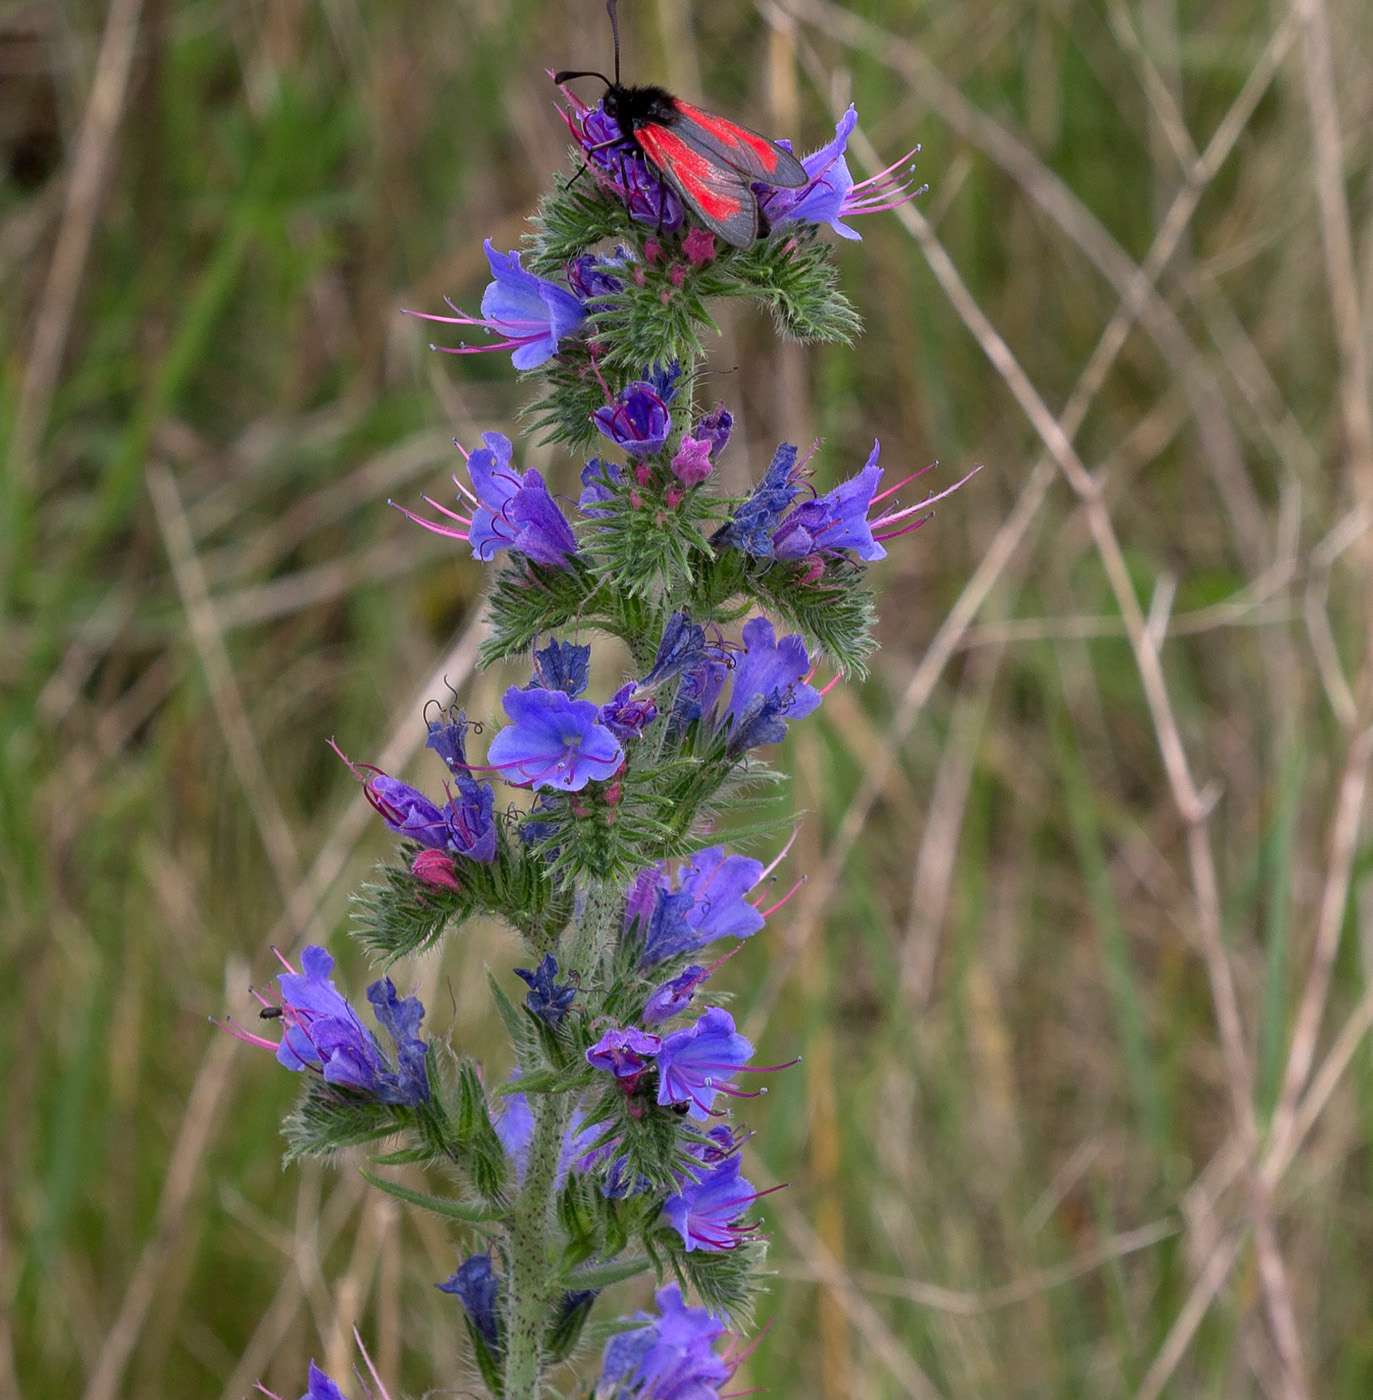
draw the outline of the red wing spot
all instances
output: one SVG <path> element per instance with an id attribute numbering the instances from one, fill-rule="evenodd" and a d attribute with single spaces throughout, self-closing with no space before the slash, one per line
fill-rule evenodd
<path id="1" fill-rule="evenodd" d="M 769 140 L 722 117 L 677 100 L 676 105 L 678 111 L 716 138 L 728 146 L 744 146 L 754 154 L 768 173 L 774 172 L 779 163 L 777 148 Z"/>
<path id="2" fill-rule="evenodd" d="M 710 218 L 725 221 L 742 209 L 742 201 L 726 194 L 711 183 L 711 178 L 719 169 L 705 156 L 685 143 L 674 133 L 656 123 L 637 128 L 635 136 L 641 148 L 660 167 L 669 168 L 696 201 L 704 214 Z"/>

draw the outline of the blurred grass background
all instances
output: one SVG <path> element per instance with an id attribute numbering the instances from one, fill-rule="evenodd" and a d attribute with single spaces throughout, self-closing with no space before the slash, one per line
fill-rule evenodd
<path id="1" fill-rule="evenodd" d="M 766 321 L 728 309 L 716 360 L 718 393 L 741 413 L 727 468 L 740 486 L 783 437 L 821 437 L 821 483 L 852 472 L 878 435 L 888 467 L 987 468 L 877 568 L 884 648 L 870 680 L 837 688 L 783 756 L 807 823 L 792 861 L 812 882 L 728 968 L 737 1013 L 767 1061 L 805 1056 L 751 1111 L 755 1179 L 793 1183 L 766 1203 L 777 1271 L 769 1330 L 737 1384 L 814 1397 L 1366 1397 L 1372 1394 L 1373 894 L 1363 811 L 1373 715 L 1368 544 L 1373 485 L 1366 337 L 1373 313 L 1373 225 L 1369 225 L 1373 10 L 1353 0 L 855 0 L 625 0 L 626 72 L 813 147 L 851 96 L 882 164 L 921 142 L 919 215 L 872 217 L 838 257 L 869 330 L 856 349 L 776 347 Z M 207 1025 L 272 972 L 267 946 L 327 938 L 355 991 L 366 974 L 346 940 L 347 894 L 389 846 L 324 740 L 399 770 L 417 753 L 423 702 L 451 681 L 475 716 L 491 712 L 503 680 L 469 674 L 483 571 L 384 507 L 444 486 L 453 436 L 514 427 L 522 395 L 504 357 L 448 362 L 399 311 L 480 298 L 483 236 L 508 248 L 566 150 L 544 68 L 610 61 L 599 0 L 23 0 L 0 5 L 0 261 L 4 468 L 0 524 L 0 1056 L 0 1397 L 243 1396 L 257 1378 L 291 1398 L 312 1355 L 346 1378 L 356 1321 L 394 1394 L 473 1390 L 454 1302 L 432 1289 L 456 1264 L 446 1235 L 340 1170 L 280 1169 L 277 1127 L 297 1082 Z M 415 969 L 436 1031 L 502 1065 L 480 968 L 510 969 L 511 939 L 477 925 Z M 525 449 L 566 490 L 580 464 Z"/>

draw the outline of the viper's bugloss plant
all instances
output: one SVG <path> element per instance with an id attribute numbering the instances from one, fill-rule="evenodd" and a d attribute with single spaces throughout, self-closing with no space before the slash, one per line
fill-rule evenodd
<path id="1" fill-rule="evenodd" d="M 577 1393 L 605 1400 L 710 1400 L 729 1380 L 754 1313 L 765 1245 L 730 1106 L 759 1092 L 753 1046 L 705 989 L 718 965 L 766 927 L 775 866 L 722 843 L 724 813 L 752 809 L 762 817 L 734 839 L 767 837 L 766 756 L 842 677 L 861 674 L 874 640 L 865 565 L 928 515 L 929 499 L 900 506 L 894 497 L 919 471 L 883 490 L 877 449 L 832 491 L 812 487 L 806 457 L 784 442 L 757 484 L 737 498 L 716 489 L 733 422 L 727 406 L 696 401 L 712 301 L 751 297 L 771 310 L 784 337 L 848 343 L 860 321 L 838 287 L 825 228 L 856 239 L 846 220 L 910 197 L 896 169 L 856 186 L 844 161 L 852 108 L 829 144 L 803 159 L 808 184 L 782 191 L 755 185 L 764 235 L 743 249 L 717 242 L 603 113 L 569 96 L 564 115 L 591 178 L 559 178 L 519 252 L 485 247 L 493 278 L 477 315 L 420 315 L 486 340 L 440 347 L 459 353 L 507 350 L 532 389 L 531 426 L 584 457 L 577 505 L 556 495 L 502 433 L 487 431 L 454 478 L 456 501 L 407 512 L 421 526 L 463 543 L 493 571 L 482 665 L 523 658 L 529 679 L 506 690 L 482 755 L 472 754 L 467 716 L 453 709 L 428 720 L 428 745 L 442 765 L 427 793 L 365 764 L 345 760 L 399 846 L 398 860 L 357 897 L 357 936 L 384 968 L 443 939 L 474 914 L 497 915 L 510 927 L 509 969 L 528 989 L 514 1000 L 494 976 L 490 989 L 514 1046 L 515 1074 L 495 1085 L 463 1050 L 461 1029 L 421 1041 L 422 1006 L 383 976 L 366 992 L 388 1051 L 333 983 L 331 955 L 313 946 L 280 976 L 257 1031 L 232 1027 L 307 1081 L 286 1130 L 293 1158 L 389 1140 L 375 1164 L 437 1166 L 454 1188 L 435 1197 L 370 1172 L 369 1181 L 456 1227 L 455 1272 L 436 1286 L 454 1296 L 482 1382 L 500 1400 L 532 1400 L 548 1391 L 550 1369 L 594 1341 L 602 1355 Z M 645 1273 L 657 1279 L 655 1310 L 587 1329 L 604 1288 Z M 623 643 L 631 669 L 601 695 L 590 694 L 594 645 Z M 337 1395 L 333 1382 L 311 1369 L 309 1396 Z"/>

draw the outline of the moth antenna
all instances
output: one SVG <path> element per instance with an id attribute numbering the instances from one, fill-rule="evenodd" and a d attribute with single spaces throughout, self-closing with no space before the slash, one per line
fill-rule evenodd
<path id="1" fill-rule="evenodd" d="M 620 41 L 618 31 L 617 8 L 617 0 L 606 0 L 606 6 L 612 28 L 614 51 L 615 86 L 620 86 Z"/>

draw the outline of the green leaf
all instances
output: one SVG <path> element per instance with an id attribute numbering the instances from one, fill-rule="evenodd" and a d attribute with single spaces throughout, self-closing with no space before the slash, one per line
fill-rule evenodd
<path id="1" fill-rule="evenodd" d="M 564 1274 L 559 1282 L 568 1289 L 600 1289 L 636 1276 L 651 1269 L 654 1262 L 646 1255 L 589 1265 L 582 1265 Z"/>
<path id="2" fill-rule="evenodd" d="M 479 1223 L 499 1220 L 505 1217 L 508 1211 L 486 1203 L 466 1203 L 414 1190 L 377 1176 L 359 1167 L 360 1174 L 371 1184 L 396 1198 L 446 1218 L 466 1223 Z"/>

